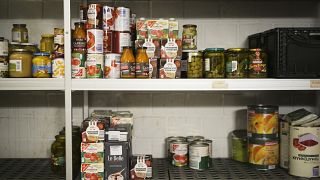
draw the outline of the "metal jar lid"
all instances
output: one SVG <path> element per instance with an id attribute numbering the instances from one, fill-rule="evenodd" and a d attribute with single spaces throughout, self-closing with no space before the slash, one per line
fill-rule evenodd
<path id="1" fill-rule="evenodd" d="M 33 54 L 35 56 L 50 56 L 50 53 L 44 52 L 38 52 Z"/>
<path id="2" fill-rule="evenodd" d="M 197 25 L 191 24 L 187 24 L 183 25 L 183 28 L 197 28 Z"/>
<path id="3" fill-rule="evenodd" d="M 14 49 L 11 51 L 16 52 L 25 52 L 32 53 L 27 49 Z"/>
<path id="4" fill-rule="evenodd" d="M 207 48 L 206 47 L 205 52 L 223 52 L 224 50 L 224 48 Z"/>
<path id="5" fill-rule="evenodd" d="M 266 105 L 260 104 L 258 105 L 250 105 L 246 106 L 248 107 L 248 110 L 252 110 L 256 112 L 254 113 L 272 113 L 277 112 L 279 111 L 279 107 L 278 106 L 270 105 Z"/>

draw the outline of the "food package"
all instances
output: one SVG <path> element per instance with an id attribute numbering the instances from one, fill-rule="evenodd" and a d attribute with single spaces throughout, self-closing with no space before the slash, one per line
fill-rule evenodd
<path id="1" fill-rule="evenodd" d="M 169 22 L 168 20 L 160 19 L 158 20 L 147 20 L 147 24 L 148 38 L 155 39 L 161 39 L 168 38 L 169 30 Z"/>
<path id="2" fill-rule="evenodd" d="M 89 180 L 87 179 L 94 180 L 104 180 L 104 164 L 102 163 L 82 163 L 81 166 L 81 180 Z"/>
<path id="3" fill-rule="evenodd" d="M 308 123 L 317 119 L 318 117 L 317 115 L 312 113 L 308 111 L 303 108 L 302 108 L 295 111 L 288 113 L 285 117 L 285 118 L 290 124 L 294 126 L 299 126 Z"/>
<path id="4" fill-rule="evenodd" d="M 160 58 L 161 49 L 160 40 L 161 39 L 140 39 L 135 41 L 135 47 L 136 49 L 140 47 L 146 47 L 147 49 L 146 51 L 148 58 Z"/>
<path id="5" fill-rule="evenodd" d="M 156 79 L 158 76 L 158 70 L 157 65 L 158 67 L 158 59 L 156 59 L 150 58 L 149 61 L 149 78 L 152 79 Z"/>
<path id="6" fill-rule="evenodd" d="M 82 122 L 82 142 L 90 143 L 99 142 L 99 141 L 102 142 L 104 141 L 105 132 L 105 128 L 108 127 L 108 122 L 104 119 L 89 117 L 91 118 L 88 118 Z"/>
<path id="7" fill-rule="evenodd" d="M 170 18 L 169 21 L 169 38 L 172 38 L 177 39 L 179 36 L 179 24 L 177 20 L 174 20 Z"/>
<path id="8" fill-rule="evenodd" d="M 141 18 L 137 20 L 136 21 L 136 39 L 139 40 L 143 40 L 147 38 L 148 38 L 147 23 L 145 19 L 146 18 Z"/>
<path id="9" fill-rule="evenodd" d="M 162 79 L 171 79 L 180 78 L 181 76 L 181 60 L 179 59 L 162 59 L 160 60 L 159 73 L 159 78 Z"/>
<path id="10" fill-rule="evenodd" d="M 182 43 L 181 39 L 162 39 L 161 42 L 161 58 L 164 59 L 181 59 L 182 57 Z"/>
<path id="11" fill-rule="evenodd" d="M 134 180 L 151 179 L 152 177 L 152 155 L 148 154 L 146 155 L 133 155 L 131 161 L 130 170 L 130 179 Z"/>
<path id="12" fill-rule="evenodd" d="M 81 163 L 103 163 L 104 161 L 104 143 L 81 143 Z"/>
<path id="13" fill-rule="evenodd" d="M 130 141 L 131 139 L 132 134 L 131 131 L 131 125 L 129 124 L 119 124 L 114 127 L 111 127 L 107 128 L 106 133 L 105 141 Z"/>
<path id="14" fill-rule="evenodd" d="M 133 114 L 128 111 L 117 111 L 113 113 L 113 116 L 110 123 L 110 127 L 114 127 L 119 124 L 131 124 L 132 127 L 133 125 Z"/>

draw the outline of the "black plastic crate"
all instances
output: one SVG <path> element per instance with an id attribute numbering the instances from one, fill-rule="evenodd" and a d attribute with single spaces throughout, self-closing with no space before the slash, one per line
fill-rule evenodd
<path id="1" fill-rule="evenodd" d="M 268 55 L 268 76 L 275 78 L 320 78 L 320 28 L 276 28 L 267 31 L 249 36 L 249 48 L 260 48 L 265 49 Z"/>

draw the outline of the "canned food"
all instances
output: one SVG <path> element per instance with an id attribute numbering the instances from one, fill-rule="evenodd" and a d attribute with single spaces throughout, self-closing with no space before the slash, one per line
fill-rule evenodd
<path id="1" fill-rule="evenodd" d="M 196 143 L 205 143 L 209 145 L 209 155 L 210 159 L 209 163 L 209 167 L 212 167 L 212 157 L 213 159 L 212 152 L 212 143 L 213 141 L 209 139 L 200 139 L 193 141 Z"/>
<path id="2" fill-rule="evenodd" d="M 182 46 L 183 50 L 196 50 L 197 48 L 197 25 L 187 24 L 185 25 L 183 25 L 182 42 Z"/>
<path id="3" fill-rule="evenodd" d="M 188 142 L 181 140 L 173 140 L 171 141 L 170 142 L 170 156 L 171 164 L 175 166 L 181 167 L 182 166 L 186 166 L 188 163 Z"/>
<path id="4" fill-rule="evenodd" d="M 131 48 L 131 36 L 129 31 L 122 32 L 118 31 L 114 31 L 113 34 L 114 38 L 112 39 L 114 40 L 113 43 L 113 52 L 116 53 L 122 53 L 123 51 L 123 47 L 125 47 L 130 46 Z"/>
<path id="5" fill-rule="evenodd" d="M 224 48 L 207 48 L 206 50 L 205 48 L 204 61 L 204 77 L 207 78 L 224 78 L 225 76 L 225 65 Z"/>
<path id="6" fill-rule="evenodd" d="M 21 49 L 21 44 L 18 42 L 10 42 L 9 47 L 9 54 L 10 54 L 16 49 Z"/>
<path id="7" fill-rule="evenodd" d="M 250 105 L 252 106 L 248 106 L 247 113 L 248 121 L 247 125 L 248 124 L 247 128 L 249 137 L 258 137 L 277 138 L 278 136 L 278 111 L 279 107 L 277 106 L 263 105 Z"/>
<path id="8" fill-rule="evenodd" d="M 113 31 L 109 30 L 102 30 L 104 31 L 103 44 L 103 51 L 106 55 L 106 53 L 110 53 L 112 52 L 113 42 Z"/>
<path id="9" fill-rule="evenodd" d="M 114 29 L 114 17 L 115 19 L 114 14 L 115 14 L 114 11 L 114 7 L 107 6 L 103 6 L 103 29 L 105 30 L 109 30 L 113 31 Z"/>
<path id="10" fill-rule="evenodd" d="M 6 56 L 0 56 L 0 78 L 8 78 L 9 76 L 9 68 L 8 70 L 9 66 L 8 57 Z"/>
<path id="11" fill-rule="evenodd" d="M 0 41 L 0 56 L 8 56 L 9 52 L 8 47 L 9 49 L 8 44 L 8 40 L 5 39 L 0 37 L 1 38 Z"/>
<path id="12" fill-rule="evenodd" d="M 49 58 L 50 54 L 48 53 L 43 53 L 39 52 L 41 53 L 34 53 L 34 57 L 32 60 L 32 73 L 34 78 L 47 78 L 51 77 L 52 72 L 51 59 Z"/>
<path id="13" fill-rule="evenodd" d="M 266 78 L 267 76 L 267 57 L 265 52 L 258 48 L 256 49 L 250 49 L 249 56 L 249 77 L 252 78 Z"/>
<path id="14" fill-rule="evenodd" d="M 115 23 L 114 27 L 115 31 L 129 31 L 130 33 L 130 10 L 129 8 L 121 7 L 117 7 L 115 11 Z"/>
<path id="15" fill-rule="evenodd" d="M 261 170 L 266 170 L 275 169 L 279 162 L 279 145 L 278 140 L 274 139 L 260 138 L 249 138 L 249 143 L 248 147 L 249 151 L 249 163 L 253 165 L 256 169 Z"/>
<path id="16" fill-rule="evenodd" d="M 202 52 L 201 52 L 193 51 L 195 52 L 191 52 L 187 53 L 187 77 L 190 78 L 202 78 L 203 72 L 203 62 L 202 60 L 203 56 Z"/>
<path id="17" fill-rule="evenodd" d="M 90 4 L 88 5 L 87 18 L 87 25 L 89 29 L 97 28 L 98 29 L 102 29 L 102 15 L 103 17 L 102 10 L 102 6 L 99 4 Z"/>
<path id="18" fill-rule="evenodd" d="M 104 78 L 111 79 L 119 79 L 120 77 L 120 61 L 121 55 L 119 54 L 112 53 L 110 54 L 105 54 L 104 65 Z"/>
<path id="19" fill-rule="evenodd" d="M 165 146 L 166 144 L 167 153 L 166 151 L 168 159 L 170 159 L 170 141 L 178 140 L 185 141 L 186 141 L 186 138 L 182 136 L 169 136 L 171 137 L 167 137 L 165 141 Z"/>
<path id="20" fill-rule="evenodd" d="M 289 141 L 290 143 L 289 135 L 290 131 L 289 122 L 284 119 L 280 119 L 280 167 L 287 169 L 288 169 L 289 163 Z"/>
<path id="21" fill-rule="evenodd" d="M 209 144 L 205 143 L 191 143 L 189 146 L 189 166 L 191 169 L 202 170 L 208 169 L 210 167 L 210 163 L 209 163 L 211 160 L 209 154 Z"/>
<path id="22" fill-rule="evenodd" d="M 86 67 L 86 74 L 87 78 L 102 78 L 103 76 L 103 70 L 104 64 L 103 66 L 104 59 L 103 54 L 87 54 Z"/>
<path id="23" fill-rule="evenodd" d="M 229 78 L 247 78 L 248 76 L 248 56 L 247 51 L 246 49 L 238 48 L 230 48 L 232 49 L 228 49 L 226 55 L 226 77 Z"/>
<path id="24" fill-rule="evenodd" d="M 236 160 L 237 161 L 244 162 L 248 162 L 248 158 L 247 139 L 247 130 L 234 130 L 231 135 L 232 140 L 232 159 Z"/>
<path id="25" fill-rule="evenodd" d="M 77 78 L 81 79 L 86 78 L 86 70 L 85 66 L 86 58 L 86 54 L 83 52 L 73 52 L 72 55 L 72 61 L 71 59 L 72 67 L 72 78 Z"/>
<path id="26" fill-rule="evenodd" d="M 320 154 L 320 146 L 319 142 L 320 134 L 320 127 L 304 127 L 290 126 L 290 155 L 289 174 L 296 176 L 311 178 L 312 177 L 319 177 L 319 172 L 320 162 L 319 158 Z"/>
<path id="27" fill-rule="evenodd" d="M 204 139 L 204 137 L 202 136 L 188 136 L 187 135 L 186 140 L 188 143 L 192 143 L 194 141 Z"/>
<path id="28" fill-rule="evenodd" d="M 104 35 L 103 30 L 97 29 L 88 29 L 87 32 L 87 53 L 90 54 L 102 54 L 103 52 L 103 33 Z"/>
<path id="29" fill-rule="evenodd" d="M 53 59 L 52 62 L 52 77 L 55 78 L 64 78 L 65 72 L 64 74 L 65 67 L 64 62 L 64 58 L 55 58 L 57 59 Z"/>

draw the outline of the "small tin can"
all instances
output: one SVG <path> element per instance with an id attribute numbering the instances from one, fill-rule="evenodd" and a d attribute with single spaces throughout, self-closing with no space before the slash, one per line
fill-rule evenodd
<path id="1" fill-rule="evenodd" d="M 8 56 L 0 56 L 0 78 L 8 78 L 9 76 L 9 65 Z"/>
<path id="2" fill-rule="evenodd" d="M 9 45 L 8 40 L 4 39 L 5 38 L 0 37 L 0 56 L 8 56 L 9 52 L 8 47 Z"/>
<path id="3" fill-rule="evenodd" d="M 113 31 L 109 30 L 103 30 L 104 34 L 103 41 L 103 51 L 105 54 L 110 53 L 112 53 L 113 41 Z"/>
<path id="4" fill-rule="evenodd" d="M 114 16 L 115 12 L 114 11 L 114 7 L 107 6 L 103 6 L 103 29 L 106 30 L 112 30 L 113 32 L 114 28 Z"/>
<path id="5" fill-rule="evenodd" d="M 194 142 L 189 145 L 189 166 L 191 169 L 202 170 L 208 169 L 210 166 L 209 146 L 209 144 L 201 142 L 201 143 Z"/>
<path id="6" fill-rule="evenodd" d="M 109 54 L 105 54 L 104 61 L 104 78 L 111 79 L 119 79 L 120 77 L 120 62 L 121 54 L 118 54 L 113 53 Z"/>
<path id="7" fill-rule="evenodd" d="M 192 143 L 194 141 L 204 139 L 204 137 L 202 136 L 188 136 L 187 135 L 186 140 L 188 143 Z"/>
<path id="8" fill-rule="evenodd" d="M 103 30 L 97 29 L 88 29 L 87 32 L 87 53 L 90 54 L 102 54 L 103 52 L 103 34 L 104 34 Z"/>
<path id="9" fill-rule="evenodd" d="M 248 162 L 248 152 L 247 145 L 248 147 L 247 138 L 247 130 L 235 130 L 231 133 L 232 151 L 232 159 L 237 161 L 244 162 Z"/>
<path id="10" fill-rule="evenodd" d="M 112 39 L 114 40 L 113 45 L 113 53 L 122 53 L 123 49 L 123 47 L 130 46 L 131 48 L 131 36 L 129 31 L 123 31 L 125 32 L 119 31 L 114 31 L 113 34 L 114 38 Z"/>
<path id="11" fill-rule="evenodd" d="M 130 9 L 125 7 L 117 7 L 116 9 L 115 24 L 115 28 L 114 26 L 115 31 L 130 31 Z"/>
<path id="12" fill-rule="evenodd" d="M 64 58 L 56 58 L 52 60 L 52 78 L 64 78 L 65 76 L 64 69 L 65 71 Z"/>
<path id="13" fill-rule="evenodd" d="M 165 141 L 166 149 L 167 149 L 166 154 L 167 152 L 166 156 L 167 154 L 168 159 L 170 159 L 170 141 L 177 140 L 187 141 L 186 140 L 186 138 L 182 136 L 169 136 L 171 137 L 167 137 Z"/>
<path id="14" fill-rule="evenodd" d="M 72 55 L 72 61 L 71 59 L 72 67 L 72 78 L 74 78 L 81 79 L 86 78 L 86 70 L 85 66 L 86 58 L 86 53 L 82 52 L 73 52 Z"/>
<path id="15" fill-rule="evenodd" d="M 86 74 L 87 78 L 102 78 L 103 76 L 104 58 L 103 54 L 87 54 L 86 67 Z"/>
<path id="16" fill-rule="evenodd" d="M 95 28 L 102 29 L 102 15 L 103 17 L 102 10 L 102 6 L 99 4 L 90 4 L 88 5 L 87 18 L 87 24 L 88 28 Z"/>
<path id="17" fill-rule="evenodd" d="M 212 157 L 213 159 L 212 152 L 212 143 L 213 141 L 209 139 L 200 139 L 193 141 L 196 143 L 205 143 L 209 145 L 209 155 L 210 159 L 209 163 L 209 167 L 212 167 Z"/>
<path id="18" fill-rule="evenodd" d="M 188 164 L 188 142 L 181 140 L 174 140 L 170 141 L 170 157 L 171 163 L 172 165 L 180 167 L 185 166 Z"/>

